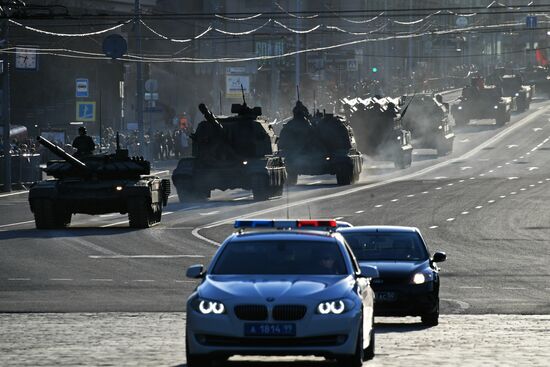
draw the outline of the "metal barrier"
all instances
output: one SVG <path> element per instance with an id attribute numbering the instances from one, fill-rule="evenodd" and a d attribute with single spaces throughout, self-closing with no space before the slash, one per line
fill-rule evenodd
<path id="1" fill-rule="evenodd" d="M 42 179 L 42 172 L 40 168 L 40 154 L 23 154 L 19 155 L 11 155 L 11 177 L 12 185 L 17 185 L 22 186 L 31 184 Z M 0 185 L 4 186 L 4 157 L 0 155 Z"/>

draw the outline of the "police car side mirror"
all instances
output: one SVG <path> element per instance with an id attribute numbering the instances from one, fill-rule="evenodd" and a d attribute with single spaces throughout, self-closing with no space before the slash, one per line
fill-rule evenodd
<path id="1" fill-rule="evenodd" d="M 377 267 L 368 265 L 360 265 L 361 272 L 360 276 L 364 278 L 377 278 L 379 277 L 379 273 Z"/>
<path id="2" fill-rule="evenodd" d="M 204 271 L 203 273 L 204 268 L 202 264 L 197 264 L 199 265 L 194 265 L 189 267 L 187 270 L 186 276 L 189 278 L 196 279 L 202 278 L 204 275 Z"/>
<path id="3" fill-rule="evenodd" d="M 446 259 L 446 253 L 444 252 L 438 252 L 434 253 L 432 260 L 435 263 L 444 262 Z"/>

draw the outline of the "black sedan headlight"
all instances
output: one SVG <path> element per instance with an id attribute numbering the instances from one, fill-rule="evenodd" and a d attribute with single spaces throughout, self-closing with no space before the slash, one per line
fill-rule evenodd
<path id="1" fill-rule="evenodd" d="M 414 284 L 418 285 L 433 281 L 434 279 L 433 272 L 431 271 L 423 271 L 413 274 L 413 275 L 411 279 L 411 283 Z"/>

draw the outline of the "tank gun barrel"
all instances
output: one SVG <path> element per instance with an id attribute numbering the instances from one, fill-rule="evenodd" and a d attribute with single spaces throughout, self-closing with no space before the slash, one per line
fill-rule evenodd
<path id="1" fill-rule="evenodd" d="M 42 136 L 38 136 L 37 141 L 57 156 L 63 159 L 75 167 L 83 169 L 87 169 L 88 168 L 85 163 L 84 163 L 68 153 L 58 146 L 54 144 Z"/>
<path id="2" fill-rule="evenodd" d="M 213 114 L 207 107 L 205 104 L 201 103 L 200 105 L 199 103 L 199 109 L 205 118 L 206 121 L 212 124 L 221 130 L 223 128 L 222 126 L 217 120 Z"/>

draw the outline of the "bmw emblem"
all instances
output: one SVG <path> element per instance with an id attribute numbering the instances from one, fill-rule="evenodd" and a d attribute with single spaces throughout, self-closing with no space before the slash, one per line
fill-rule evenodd
<path id="1" fill-rule="evenodd" d="M 275 298 L 271 297 L 269 297 L 265 300 L 268 302 L 272 302 L 275 301 Z"/>

